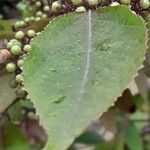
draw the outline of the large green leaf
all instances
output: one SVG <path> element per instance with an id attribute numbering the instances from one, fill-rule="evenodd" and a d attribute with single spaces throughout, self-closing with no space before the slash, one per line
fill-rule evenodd
<path id="1" fill-rule="evenodd" d="M 45 149 L 50 150 L 64 150 L 73 142 L 74 138 L 82 132 L 92 119 L 102 114 L 116 99 L 126 87 L 133 78 L 134 75 L 141 64 L 145 53 L 147 39 L 146 38 L 146 30 L 144 21 L 133 13 L 125 6 L 118 6 L 116 7 L 108 7 L 99 9 L 95 11 L 90 10 L 85 13 L 71 13 L 57 18 L 48 25 L 41 35 L 37 36 L 32 46 L 32 52 L 26 60 L 24 66 L 24 71 L 25 85 L 31 98 L 34 102 L 41 119 L 41 123 L 47 131 L 49 138 Z"/>

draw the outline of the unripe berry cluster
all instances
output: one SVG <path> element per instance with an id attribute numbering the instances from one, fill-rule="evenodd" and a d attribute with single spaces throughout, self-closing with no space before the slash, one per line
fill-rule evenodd
<path id="1" fill-rule="evenodd" d="M 12 88 L 16 88 L 16 95 L 18 98 L 22 98 L 26 97 L 27 93 L 25 90 L 21 90 L 19 89 L 23 87 L 23 81 L 24 81 L 22 72 L 22 68 L 24 61 L 24 60 L 27 55 L 31 50 L 31 46 L 30 44 L 33 39 L 36 35 L 36 32 L 32 29 L 30 29 L 26 31 L 26 32 L 22 30 L 16 31 L 15 36 L 15 38 L 5 42 L 6 46 L 6 49 L 4 49 L 0 50 L 0 63 L 2 63 L 6 65 L 6 67 L 5 68 L 8 73 L 12 73 L 16 74 L 16 75 L 12 81 L 10 83 L 10 87 Z M 26 21 L 28 22 L 28 20 L 26 17 Z"/>

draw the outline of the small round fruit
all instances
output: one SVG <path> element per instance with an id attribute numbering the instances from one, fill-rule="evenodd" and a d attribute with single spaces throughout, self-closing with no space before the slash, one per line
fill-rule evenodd
<path id="1" fill-rule="evenodd" d="M 15 42 L 19 42 L 18 41 L 17 39 L 11 39 L 10 42 L 12 42 L 14 44 Z"/>
<path id="2" fill-rule="evenodd" d="M 94 5 L 98 5 L 99 4 L 99 0 L 87 0 L 88 4 L 92 6 Z"/>
<path id="3" fill-rule="evenodd" d="M 24 61 L 25 60 L 22 59 L 18 60 L 17 65 L 18 67 L 22 67 L 24 63 Z"/>
<path id="4" fill-rule="evenodd" d="M 23 21 L 18 21 L 15 23 L 15 27 L 18 28 L 25 26 L 25 22 Z"/>
<path id="5" fill-rule="evenodd" d="M 140 0 L 140 6 L 142 9 L 146 9 L 150 7 L 150 1 L 148 0 Z"/>
<path id="6" fill-rule="evenodd" d="M 52 3 L 52 11 L 55 12 L 59 11 L 62 7 L 61 2 L 60 1 L 56 1 Z"/>
<path id="7" fill-rule="evenodd" d="M 21 27 L 25 26 L 25 22 L 24 21 L 20 21 L 19 23 L 20 27 Z"/>
<path id="8" fill-rule="evenodd" d="M 13 46 L 13 43 L 12 42 L 8 42 L 6 46 L 8 50 L 9 49 Z"/>
<path id="9" fill-rule="evenodd" d="M 19 41 L 14 42 L 14 45 L 17 45 L 21 47 L 22 45 L 23 44 Z"/>
<path id="10" fill-rule="evenodd" d="M 41 34 L 41 32 L 37 32 L 37 36 Z"/>
<path id="11" fill-rule="evenodd" d="M 19 57 L 19 58 L 25 60 L 27 58 L 27 54 L 24 54 Z"/>
<path id="12" fill-rule="evenodd" d="M 42 19 L 39 17 L 35 17 L 35 21 L 38 21 Z"/>
<path id="13" fill-rule="evenodd" d="M 12 73 L 10 72 L 15 72 L 16 68 L 16 65 L 13 63 L 8 63 L 6 66 L 7 73 L 8 72 Z"/>
<path id="14" fill-rule="evenodd" d="M 21 54 L 22 51 L 20 46 L 18 45 L 14 45 L 10 48 L 12 49 L 10 50 L 12 54 L 16 56 L 20 54 Z"/>
<path id="15" fill-rule="evenodd" d="M 10 40 L 10 43 L 14 44 L 11 46 L 16 45 L 22 46 L 22 44 L 19 40 L 15 39 L 11 39 L 13 40 Z"/>
<path id="16" fill-rule="evenodd" d="M 35 31 L 31 29 L 32 30 L 28 30 L 27 33 L 28 37 L 32 38 L 33 37 L 37 34 L 36 33 Z"/>
<path id="17" fill-rule="evenodd" d="M 42 5 L 40 1 L 37 1 L 35 4 L 36 7 L 41 7 L 41 5 Z"/>
<path id="18" fill-rule="evenodd" d="M 29 119 L 34 119 L 35 115 L 35 113 L 33 112 L 28 112 L 27 115 Z"/>
<path id="19" fill-rule="evenodd" d="M 24 81 L 23 78 L 24 77 L 20 74 L 18 74 L 18 76 L 17 74 L 15 78 L 16 82 L 21 83 Z"/>
<path id="20" fill-rule="evenodd" d="M 20 22 L 18 20 L 15 24 L 15 27 L 18 28 L 20 27 Z"/>
<path id="21" fill-rule="evenodd" d="M 18 31 L 17 33 L 16 31 L 15 38 L 21 40 L 23 39 L 25 34 L 24 33 L 23 31 Z"/>
<path id="22" fill-rule="evenodd" d="M 30 41 L 29 45 L 30 44 L 31 44 L 31 46 L 34 40 L 34 38 L 31 38 Z"/>
<path id="23" fill-rule="evenodd" d="M 10 58 L 11 54 L 7 49 L 1 49 L 0 52 L 0 64 L 3 64 L 4 63 Z"/>
<path id="24" fill-rule="evenodd" d="M 42 17 L 43 14 L 42 11 L 38 11 L 36 14 L 37 17 Z"/>
<path id="25" fill-rule="evenodd" d="M 75 12 L 79 13 L 86 12 L 86 10 L 84 6 L 79 6 L 81 7 L 77 7 L 75 11 Z"/>
<path id="26" fill-rule="evenodd" d="M 33 16 L 29 18 L 31 19 L 29 20 L 34 21 L 35 19 L 35 17 Z"/>
<path id="27" fill-rule="evenodd" d="M 112 2 L 110 6 L 116 6 L 121 5 L 117 2 Z"/>
<path id="28" fill-rule="evenodd" d="M 31 45 L 30 44 L 26 44 L 23 49 L 25 52 L 30 52 L 31 50 Z"/>
<path id="29" fill-rule="evenodd" d="M 23 20 L 27 23 L 29 23 L 31 19 L 27 17 Z"/>
<path id="30" fill-rule="evenodd" d="M 42 18 L 47 18 L 47 16 L 48 15 L 44 14 L 43 13 Z"/>
<path id="31" fill-rule="evenodd" d="M 78 5 L 82 3 L 82 0 L 71 0 L 74 5 Z"/>
<path id="32" fill-rule="evenodd" d="M 131 2 L 131 0 L 120 0 L 121 4 L 129 5 Z"/>
<path id="33" fill-rule="evenodd" d="M 50 11 L 50 7 L 47 5 L 45 5 L 43 9 L 45 12 L 49 12 Z"/>

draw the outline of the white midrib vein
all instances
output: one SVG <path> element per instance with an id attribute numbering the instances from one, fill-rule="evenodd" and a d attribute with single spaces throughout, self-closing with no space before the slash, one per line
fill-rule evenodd
<path id="1" fill-rule="evenodd" d="M 88 25 L 87 31 L 88 33 L 87 32 L 88 36 L 88 45 L 86 53 L 86 64 L 84 73 L 83 80 L 81 86 L 79 98 L 80 101 L 82 97 L 85 92 L 85 88 L 88 78 L 89 71 L 90 65 L 90 53 L 92 50 L 92 34 L 91 19 L 91 10 L 89 10 L 88 13 L 87 17 Z"/>
<path id="2" fill-rule="evenodd" d="M 79 95 L 76 101 L 76 105 L 77 103 L 76 107 L 74 106 L 75 107 L 71 107 L 71 110 L 75 117 L 77 115 L 79 110 L 78 110 L 80 106 L 80 101 L 81 101 L 83 96 L 85 93 L 85 87 L 87 83 L 88 79 L 88 77 L 90 66 L 90 54 L 92 50 L 92 28 L 91 23 L 92 25 L 91 20 L 92 22 L 91 17 L 91 10 L 88 10 L 87 19 L 87 37 L 88 35 L 87 43 L 88 43 L 86 51 L 86 59 L 84 72 L 82 81 L 80 90 L 79 91 Z M 63 125 L 64 128 L 62 136 L 64 136 L 62 137 L 66 136 L 67 132 L 64 132 L 64 130 L 68 129 L 66 128 L 71 129 L 72 127 L 72 123 L 74 122 L 68 122 L 67 126 L 66 123 L 64 127 Z M 74 136 L 71 140 L 71 138 L 68 140 L 72 141 L 70 143 L 70 145 L 73 140 L 74 140 Z M 66 116 L 68 119 L 68 112 L 67 110 Z M 62 128 L 62 123 L 61 125 L 61 130 Z M 69 112 L 70 114 L 70 109 Z"/>

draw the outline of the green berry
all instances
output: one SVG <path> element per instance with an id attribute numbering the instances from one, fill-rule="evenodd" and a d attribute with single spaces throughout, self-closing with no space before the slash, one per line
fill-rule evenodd
<path id="1" fill-rule="evenodd" d="M 19 41 L 17 41 L 13 43 L 13 45 L 17 45 L 21 47 L 22 45 L 23 44 Z"/>
<path id="2" fill-rule="evenodd" d="M 9 49 L 13 46 L 13 43 L 12 42 L 8 42 L 6 46 L 8 50 Z"/>
<path id="3" fill-rule="evenodd" d="M 75 11 L 75 12 L 79 13 L 86 12 L 86 10 L 84 6 L 79 6 L 81 7 L 77 7 Z"/>
<path id="4" fill-rule="evenodd" d="M 112 2 L 110 6 L 116 6 L 121 5 L 117 2 Z"/>
<path id="5" fill-rule="evenodd" d="M 37 36 L 41 34 L 41 32 L 37 32 Z"/>
<path id="6" fill-rule="evenodd" d="M 16 31 L 15 38 L 21 40 L 23 39 L 25 34 L 24 33 L 23 31 L 18 31 L 17 33 Z"/>
<path id="7" fill-rule="evenodd" d="M 35 113 L 33 112 L 29 112 L 28 111 L 27 116 L 29 119 L 34 119 L 35 115 Z"/>
<path id="8" fill-rule="evenodd" d="M 9 41 L 14 45 L 17 45 L 22 46 L 22 44 L 19 40 L 15 39 L 13 39 Z"/>
<path id="9" fill-rule="evenodd" d="M 43 13 L 42 18 L 47 18 L 47 16 L 48 15 L 44 14 Z"/>
<path id="10" fill-rule="evenodd" d="M 82 0 L 71 0 L 74 5 L 78 5 L 82 3 Z"/>
<path id="11" fill-rule="evenodd" d="M 18 20 L 15 24 L 15 27 L 18 28 L 20 27 L 20 22 Z"/>
<path id="12" fill-rule="evenodd" d="M 31 50 L 31 45 L 27 44 L 26 44 L 23 49 L 25 52 L 30 52 Z"/>
<path id="13" fill-rule="evenodd" d="M 25 26 L 25 22 L 23 21 L 17 21 L 15 24 L 16 28 L 19 28 Z"/>
<path id="14" fill-rule="evenodd" d="M 34 21 L 35 19 L 35 17 L 33 16 L 29 18 L 31 19 L 29 20 Z"/>
<path id="15" fill-rule="evenodd" d="M 43 14 L 42 11 L 38 11 L 36 14 L 37 17 L 42 17 Z"/>
<path id="16" fill-rule="evenodd" d="M 18 45 L 14 45 L 10 48 L 12 49 L 10 50 L 12 54 L 16 56 L 17 55 L 21 54 L 22 51 L 20 46 Z"/>
<path id="17" fill-rule="evenodd" d="M 18 76 L 17 74 L 15 78 L 16 82 L 21 83 L 24 81 L 23 78 L 24 77 L 20 74 L 18 74 Z"/>
<path id="18" fill-rule="evenodd" d="M 25 60 L 26 59 L 28 55 L 26 54 L 22 54 L 24 55 L 19 56 L 19 59 Z"/>
<path id="19" fill-rule="evenodd" d="M 19 25 L 20 23 L 20 27 L 21 27 L 25 26 L 25 22 L 24 21 L 20 21 Z"/>
<path id="20" fill-rule="evenodd" d="M 22 67 L 24 63 L 24 61 L 25 60 L 22 59 L 18 60 L 17 65 L 18 67 Z"/>
<path id="21" fill-rule="evenodd" d="M 32 38 L 29 43 L 31 46 L 33 44 L 34 38 Z"/>
<path id="22" fill-rule="evenodd" d="M 33 43 L 34 39 L 35 38 L 31 38 L 30 41 L 30 45 Z"/>
<path id="23" fill-rule="evenodd" d="M 24 54 L 19 57 L 19 58 L 25 60 L 27 56 L 27 54 Z"/>
<path id="24" fill-rule="evenodd" d="M 21 42 L 16 39 L 14 39 L 10 40 L 7 44 L 6 46 L 9 50 L 13 45 L 17 45 L 21 46 L 22 45 Z"/>
<path id="25" fill-rule="evenodd" d="M 38 21 L 42 19 L 40 17 L 36 17 L 35 20 L 36 21 Z"/>
<path id="26" fill-rule="evenodd" d="M 15 72 L 16 68 L 16 65 L 13 63 L 8 63 L 6 66 L 6 70 L 11 73 L 11 72 Z"/>
<path id="27" fill-rule="evenodd" d="M 40 1 L 37 1 L 35 4 L 36 7 L 41 7 L 41 5 L 42 5 Z"/>
<path id="28" fill-rule="evenodd" d="M 31 29 L 32 30 L 28 30 L 27 33 L 28 37 L 32 38 L 33 37 L 37 34 L 36 33 L 35 31 Z"/>
<path id="29" fill-rule="evenodd" d="M 10 87 L 14 89 L 15 88 L 17 87 L 18 83 L 14 80 L 12 80 L 9 84 Z"/>
<path id="30" fill-rule="evenodd" d="M 10 42 L 12 42 L 14 44 L 15 42 L 19 42 L 18 41 L 17 39 L 11 39 Z"/>
<path id="31" fill-rule="evenodd" d="M 148 0 L 140 0 L 140 6 L 142 9 L 146 9 L 150 7 L 150 1 Z"/>
<path id="32" fill-rule="evenodd" d="M 131 2 L 131 0 L 120 0 L 121 5 L 122 4 L 129 5 Z"/>
<path id="33" fill-rule="evenodd" d="M 52 3 L 52 11 L 55 12 L 59 11 L 62 7 L 61 2 L 60 1 L 56 1 Z"/>
<path id="34" fill-rule="evenodd" d="M 98 5 L 99 4 L 99 0 L 87 0 L 89 5 L 93 6 L 94 5 Z"/>
<path id="35" fill-rule="evenodd" d="M 31 19 L 27 17 L 27 18 L 24 19 L 25 22 L 29 23 Z"/>
<path id="36" fill-rule="evenodd" d="M 27 117 L 32 120 L 38 120 L 40 118 L 36 115 L 35 114 L 35 113 L 30 111 L 30 112 L 27 113 Z"/>
<path id="37" fill-rule="evenodd" d="M 50 7 L 47 5 L 46 6 L 45 5 L 43 9 L 45 12 L 49 12 L 50 11 Z"/>

